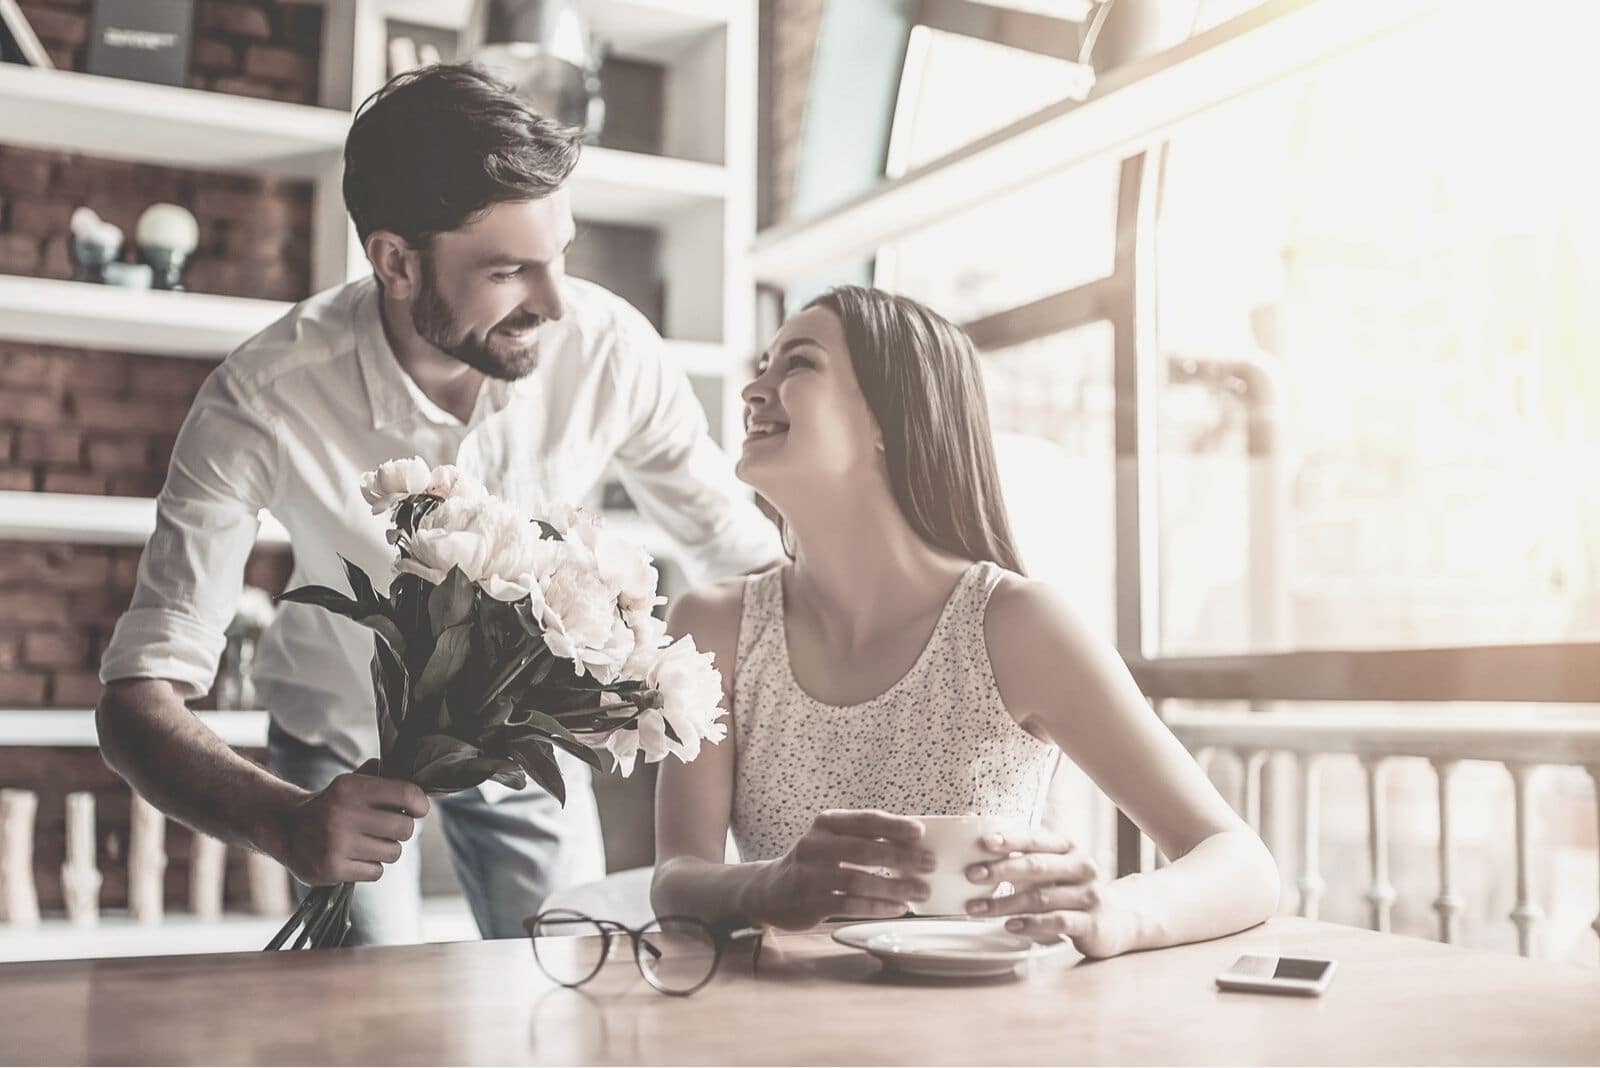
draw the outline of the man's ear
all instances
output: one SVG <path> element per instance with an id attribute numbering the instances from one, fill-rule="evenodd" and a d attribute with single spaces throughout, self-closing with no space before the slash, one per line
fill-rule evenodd
<path id="1" fill-rule="evenodd" d="M 365 242 L 365 252 L 375 275 L 389 297 L 400 300 L 408 300 L 416 296 L 421 287 L 421 254 L 399 235 L 391 231 L 377 230 L 369 234 Z"/>

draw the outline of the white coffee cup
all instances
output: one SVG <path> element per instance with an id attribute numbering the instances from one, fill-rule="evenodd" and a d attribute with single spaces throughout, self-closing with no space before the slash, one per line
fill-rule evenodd
<path id="1" fill-rule="evenodd" d="M 938 816 L 913 816 L 924 825 L 925 832 L 918 845 L 933 854 L 936 864 L 935 871 L 916 873 L 930 886 L 930 896 L 924 901 L 910 903 L 911 911 L 919 915 L 966 915 L 966 903 L 973 898 L 992 896 L 994 887 L 971 882 L 966 873 L 970 865 L 997 858 L 981 845 L 981 839 L 988 834 L 1005 831 L 1008 825 L 1001 818 L 967 814 Z"/>

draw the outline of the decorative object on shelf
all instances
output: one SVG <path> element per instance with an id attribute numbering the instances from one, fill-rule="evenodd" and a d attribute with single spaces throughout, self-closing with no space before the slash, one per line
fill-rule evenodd
<path id="1" fill-rule="evenodd" d="M 87 71 L 92 74 L 177 86 L 186 84 L 191 53 L 194 0 L 95 0 L 88 44 Z"/>
<path id="2" fill-rule="evenodd" d="M 182 291 L 181 272 L 198 244 L 198 224 L 193 214 L 178 205 L 159 203 L 150 206 L 140 216 L 135 233 L 136 241 L 141 256 L 155 272 L 155 288 Z"/>
<path id="3" fill-rule="evenodd" d="M 578 0 L 489 0 L 482 44 L 471 59 L 512 86 L 536 112 L 584 129 L 588 143 L 597 141 L 606 117 L 599 76 L 605 49 L 589 31 L 589 23 Z"/>
<path id="4" fill-rule="evenodd" d="M 624 776 L 642 751 L 647 762 L 696 759 L 703 743 L 725 739 L 719 672 L 688 636 L 669 643 L 664 623 L 656 617 L 658 573 L 645 549 L 583 509 L 554 505 L 532 515 L 488 493 L 483 484 L 451 465 L 431 469 L 420 457 L 391 461 L 364 475 L 360 490 L 375 514 L 390 516 L 388 539 L 397 551 L 389 592 L 380 595 L 364 571 L 345 560 L 344 569 L 353 596 L 320 585 L 285 592 L 279 600 L 315 606 L 360 623 L 375 632 L 371 669 L 382 759 L 357 769 L 448 794 L 491 780 L 521 790 L 531 778 L 564 804 L 566 786 L 553 753 L 558 747 L 601 771 L 597 748 L 609 751 Z M 266 949 L 338 947 L 348 934 L 353 883 L 315 887 Z"/>
<path id="5" fill-rule="evenodd" d="M 115 262 L 122 252 L 124 236 L 120 228 L 103 220 L 89 207 L 78 207 L 72 213 L 69 222 L 71 256 L 75 266 L 74 280 L 102 284 L 108 281 L 106 271 L 107 267 Z"/>
<path id="6" fill-rule="evenodd" d="M 54 64 L 19 6 L 15 0 L 0 0 L 0 62 L 21 64 L 47 69 L 54 69 Z"/>
<path id="7" fill-rule="evenodd" d="M 126 288 L 145 290 L 152 288 L 154 272 L 148 264 L 138 263 L 110 262 L 104 266 L 104 282 L 110 285 Z"/>

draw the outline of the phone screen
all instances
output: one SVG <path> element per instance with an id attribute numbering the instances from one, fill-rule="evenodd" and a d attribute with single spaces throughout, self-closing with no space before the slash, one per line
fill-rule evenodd
<path id="1" fill-rule="evenodd" d="M 1274 979 L 1317 982 L 1321 980 L 1332 966 L 1330 961 L 1313 959 L 1259 955 L 1248 955 L 1240 958 L 1229 970 L 1229 974 L 1255 979 L 1266 980 Z"/>

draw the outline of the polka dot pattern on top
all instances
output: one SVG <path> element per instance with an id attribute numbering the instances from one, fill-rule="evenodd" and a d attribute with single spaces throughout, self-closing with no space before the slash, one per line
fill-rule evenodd
<path id="1" fill-rule="evenodd" d="M 745 587 L 735 669 L 733 730 L 737 745 L 731 830 L 743 862 L 779 857 L 810 828 L 816 815 L 827 808 L 874 809 L 917 815 L 976 813 L 1035 825 L 1057 749 L 1024 731 L 1005 708 L 992 672 L 983 631 L 989 595 L 1006 572 L 991 562 L 977 562 L 961 576 L 918 660 L 900 680 L 872 700 L 849 706 L 830 705 L 805 694 L 794 678 L 788 655 L 781 567 L 749 578 Z"/>

